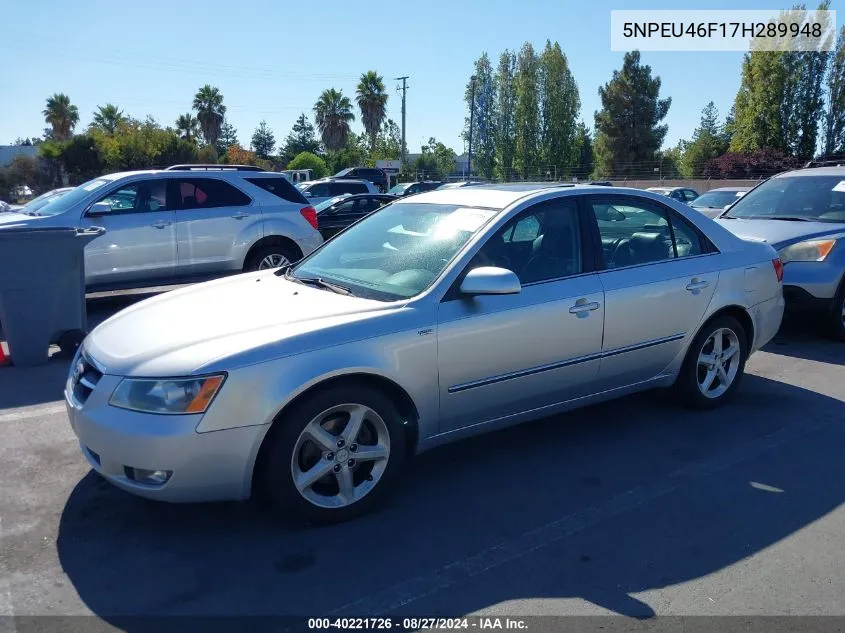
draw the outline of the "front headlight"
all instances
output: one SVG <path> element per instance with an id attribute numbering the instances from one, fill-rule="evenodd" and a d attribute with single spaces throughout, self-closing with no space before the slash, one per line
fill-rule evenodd
<path id="1" fill-rule="evenodd" d="M 797 243 L 786 247 L 777 252 L 784 264 L 793 261 L 823 261 L 831 251 L 836 243 L 836 239 L 817 239 Z"/>
<path id="2" fill-rule="evenodd" d="M 159 414 L 197 414 L 205 412 L 224 382 L 225 374 L 193 378 L 159 379 L 125 378 L 116 388 L 109 401 L 110 405 L 124 409 Z"/>

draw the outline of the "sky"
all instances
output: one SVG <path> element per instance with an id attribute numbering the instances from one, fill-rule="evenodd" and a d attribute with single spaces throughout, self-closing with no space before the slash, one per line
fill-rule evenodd
<path id="1" fill-rule="evenodd" d="M 195 91 L 207 82 L 222 90 L 228 121 L 236 127 L 240 142 L 246 147 L 259 121 L 266 120 L 280 145 L 300 113 L 305 112 L 313 122 L 313 105 L 322 90 L 333 86 L 352 98 L 360 73 L 372 69 L 383 75 L 389 94 L 388 117 L 401 122 L 401 98 L 394 78 L 407 75 L 407 144 L 413 153 L 432 136 L 462 153 L 464 145 L 461 135 L 466 114 L 464 91 L 475 60 L 486 50 L 495 64 L 503 49 L 517 49 L 527 40 L 540 50 L 548 39 L 560 42 L 579 88 L 582 104 L 581 117 L 591 129 L 600 101 L 597 91 L 621 65 L 623 53 L 610 51 L 610 11 L 614 8 L 681 9 L 676 1 L 650 0 L 646 3 L 575 2 L 483 0 L 452 2 L 435 0 L 413 5 L 375 0 L 363 3 L 326 0 L 317 3 L 282 0 L 251 0 L 242 4 L 217 0 L 145 0 L 133 3 L 95 0 L 56 4 L 54 0 L 7 0 L 2 10 L 4 53 L 0 68 L 0 144 L 12 143 L 18 137 L 40 136 L 45 126 L 42 113 L 46 98 L 56 92 L 65 92 L 80 109 L 80 130 L 89 124 L 95 107 L 111 102 L 136 119 L 151 115 L 163 125 L 173 125 L 178 115 L 189 111 Z M 642 59 L 662 81 L 661 96 L 672 97 L 665 148 L 691 135 L 708 100 L 714 101 L 723 117 L 729 111 L 740 82 L 741 52 L 642 52 Z M 733 9 L 786 9 L 769 1 L 709 0 L 682 8 Z M 358 115 L 352 130 L 363 130 Z"/>

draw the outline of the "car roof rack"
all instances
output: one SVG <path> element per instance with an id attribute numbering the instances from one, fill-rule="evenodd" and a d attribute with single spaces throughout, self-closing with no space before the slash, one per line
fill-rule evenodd
<path id="1" fill-rule="evenodd" d="M 808 162 L 803 166 L 804 168 L 825 167 L 836 167 L 845 166 L 845 156 L 837 156 L 822 156 Z"/>
<path id="2" fill-rule="evenodd" d="M 170 166 L 164 169 L 167 171 L 204 171 L 211 170 L 234 171 L 240 171 L 261 172 L 266 170 L 258 166 L 244 165 L 210 164 L 181 164 Z"/>

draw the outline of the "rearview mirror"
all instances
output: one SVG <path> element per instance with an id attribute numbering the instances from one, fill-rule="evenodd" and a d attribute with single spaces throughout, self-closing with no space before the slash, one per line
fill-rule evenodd
<path id="1" fill-rule="evenodd" d="M 104 201 L 100 201 L 93 204 L 89 209 L 86 216 L 93 217 L 97 217 L 108 214 L 112 211 L 112 207 L 109 203 Z"/>
<path id="2" fill-rule="evenodd" d="M 516 274 L 508 269 L 496 267 L 478 267 L 468 272 L 460 286 L 461 293 L 467 295 L 493 295 L 516 294 L 521 292 L 521 284 Z"/>

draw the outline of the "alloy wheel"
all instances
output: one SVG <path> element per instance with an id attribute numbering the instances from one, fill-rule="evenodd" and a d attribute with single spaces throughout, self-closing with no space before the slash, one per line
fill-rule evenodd
<path id="1" fill-rule="evenodd" d="M 741 358 L 739 338 L 735 332 L 728 328 L 718 328 L 705 341 L 699 353 L 697 364 L 697 381 L 700 392 L 707 398 L 714 399 L 723 395 L 730 387 L 736 378 L 739 368 Z"/>
<path id="2" fill-rule="evenodd" d="M 294 485 L 301 496 L 312 504 L 322 508 L 342 508 L 356 503 L 374 489 L 384 474 L 390 455 L 390 440 L 387 426 L 384 421 L 373 409 L 361 404 L 349 403 L 331 407 L 313 418 L 305 427 L 297 439 L 291 458 L 291 471 Z"/>
<path id="3" fill-rule="evenodd" d="M 283 255 L 277 253 L 273 253 L 264 257 L 259 263 L 258 270 L 262 270 L 273 269 L 289 265 L 290 261 Z"/>

